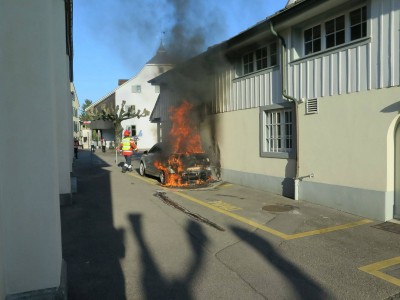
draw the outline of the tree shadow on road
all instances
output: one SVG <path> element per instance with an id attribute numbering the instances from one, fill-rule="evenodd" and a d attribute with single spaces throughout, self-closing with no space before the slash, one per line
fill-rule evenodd
<path id="1" fill-rule="evenodd" d="M 258 234 L 232 225 L 231 229 L 242 241 L 247 243 L 257 251 L 269 263 L 286 278 L 288 283 L 292 286 L 293 293 L 297 294 L 296 299 L 311 299 L 316 300 L 329 298 L 327 294 L 322 289 L 313 279 L 284 257 L 266 240 L 258 235 Z"/>
<path id="2" fill-rule="evenodd" d="M 151 300 L 156 299 L 183 299 L 188 300 L 193 299 L 191 292 L 191 286 L 196 276 L 200 269 L 204 256 L 203 246 L 207 244 L 208 240 L 200 225 L 193 221 L 189 220 L 187 227 L 187 231 L 190 243 L 194 256 L 185 274 L 180 278 L 169 279 L 164 276 L 156 264 L 151 250 L 148 246 L 143 235 L 142 228 L 141 215 L 137 214 L 130 214 L 129 217 L 135 236 L 141 251 L 142 275 L 142 284 L 146 298 Z"/>

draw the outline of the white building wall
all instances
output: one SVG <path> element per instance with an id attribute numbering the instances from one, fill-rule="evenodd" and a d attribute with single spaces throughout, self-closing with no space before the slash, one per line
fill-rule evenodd
<path id="1" fill-rule="evenodd" d="M 293 60 L 289 60 L 288 77 L 288 93 L 298 99 L 306 99 L 345 94 L 400 85 L 400 38 L 399 34 L 400 22 L 400 0 L 372 0 L 367 7 L 370 18 L 368 22 L 368 32 L 367 37 L 344 45 L 340 47 L 320 52 L 312 56 Z M 295 57 L 289 47 L 287 54 L 288 58 Z M 286 40 L 290 42 L 290 36 L 286 35 Z"/>
<path id="2" fill-rule="evenodd" d="M 61 80 L 66 83 L 66 74 L 58 75 L 58 72 L 66 72 L 65 58 L 60 61 L 54 52 L 62 49 L 62 53 L 65 57 L 65 28 L 61 28 L 60 19 L 64 21 L 65 1 L 56 1 L 38 0 L 33 2 L 26 0 L 0 1 L 0 39 L 2 43 L 0 59 L 0 97 L 2 105 L 0 112 L 0 124 L 2 139 L 0 146 L 0 270 L 0 296 L 56 287 L 60 284 L 62 258 L 59 198 L 60 186 L 59 182 L 60 166 L 57 159 L 61 158 L 57 144 L 59 132 L 57 128 L 59 107 L 56 103 L 60 101 L 70 101 L 65 92 L 68 86 L 64 88 L 55 81 Z M 71 145 L 69 141 L 64 143 L 64 147 Z"/>
<path id="3" fill-rule="evenodd" d="M 297 16 L 297 20 L 303 22 L 286 28 L 281 27 L 279 32 L 287 42 L 288 48 L 285 54 L 288 60 L 287 73 L 288 94 L 298 99 L 318 99 L 318 114 L 305 114 L 306 103 L 299 104 L 299 147 L 298 152 L 300 185 L 299 198 L 374 219 L 387 220 L 393 218 L 394 186 L 394 130 L 398 117 L 400 70 L 400 2 L 396 0 L 381 0 L 357 1 L 358 6 L 366 4 L 369 18 L 367 36 L 358 40 L 302 58 L 302 28 L 307 25 L 320 24 L 337 14 L 347 13 L 354 7 L 344 0 L 339 3 L 332 0 L 305 14 L 310 20 Z M 280 66 L 239 77 L 235 73 L 236 66 L 232 65 L 217 73 L 212 87 L 215 96 L 212 103 L 212 115 L 202 127 L 202 135 L 207 140 L 212 140 L 207 131 L 211 124 L 217 130 L 215 147 L 220 148 L 223 179 L 280 193 L 285 178 L 291 180 L 295 176 L 296 160 L 260 157 L 259 150 L 260 138 L 259 107 L 287 101 L 282 96 Z M 176 95 L 165 89 L 153 114 L 164 122 L 168 121 L 168 107 L 177 102 Z"/>
<path id="4" fill-rule="evenodd" d="M 260 157 L 259 152 L 259 109 L 255 108 L 212 115 L 201 127 L 202 141 L 207 151 L 211 145 L 210 128 L 211 123 L 216 124 L 215 143 L 214 147 L 219 149 L 222 168 L 222 178 L 227 181 L 253 187 L 258 189 L 265 190 L 279 194 L 285 193 L 291 189 L 287 187 L 287 178 L 294 178 L 295 162 L 293 159 L 281 159 Z M 211 157 L 215 154 L 212 151 L 209 153 Z"/>
<path id="5" fill-rule="evenodd" d="M 254 73 L 245 76 L 237 77 L 235 74 L 234 65 L 224 71 L 216 75 L 215 82 L 215 100 L 213 103 L 212 111 L 218 113 L 258 107 L 268 105 L 275 103 L 282 102 L 281 87 L 281 83 L 279 67 L 273 67 Z"/>
<path id="6" fill-rule="evenodd" d="M 150 112 L 152 111 L 156 102 L 159 93 L 156 89 L 156 87 L 148 83 L 149 80 L 159 75 L 160 71 L 159 65 L 145 65 L 143 69 L 134 77 L 129 80 L 115 90 L 115 104 L 121 106 L 122 101 L 125 100 L 127 105 L 135 105 L 136 111 L 146 109 Z M 136 126 L 137 135 L 141 131 L 143 136 L 139 137 L 138 145 L 139 149 L 150 149 L 157 141 L 157 124 L 151 123 L 148 114 L 148 116 L 141 118 L 135 118 L 123 121 L 122 126 L 124 129 L 133 125 Z M 136 93 L 132 91 L 132 86 L 136 86 L 141 85 L 141 93 Z M 168 70 L 172 66 L 164 66 L 164 71 Z"/>
<path id="7" fill-rule="evenodd" d="M 305 115 L 305 104 L 299 106 L 300 119 L 299 124 L 300 135 L 299 156 L 299 167 L 300 177 L 314 174 L 314 178 L 305 178 L 300 183 L 300 199 L 310 201 L 374 219 L 387 220 L 393 218 L 394 176 L 394 125 L 398 117 L 398 111 L 390 107 L 399 100 L 400 87 L 393 87 L 335 96 L 319 98 L 319 114 Z"/>
<path id="8" fill-rule="evenodd" d="M 59 182 L 59 192 L 62 197 L 70 197 L 71 189 L 71 185 L 70 172 L 72 172 L 73 150 L 73 138 L 72 97 L 70 87 L 70 80 L 68 74 L 68 58 L 66 54 L 66 38 L 59 33 L 65 31 L 65 17 L 58 16 L 53 19 L 53 41 L 52 49 L 53 53 L 52 57 L 54 72 L 54 83 L 53 96 L 55 103 L 55 108 L 57 132 L 57 138 L 55 142 L 58 148 L 57 152 L 58 156 L 57 160 L 59 164 L 58 172 Z"/>

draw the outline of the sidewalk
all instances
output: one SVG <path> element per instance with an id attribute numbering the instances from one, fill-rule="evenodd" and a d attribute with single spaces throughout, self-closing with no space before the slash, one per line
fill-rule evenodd
<path id="1" fill-rule="evenodd" d="M 251 275 L 241 272 L 247 268 L 237 261 L 234 248 L 227 249 L 225 243 L 230 243 L 231 236 L 240 237 L 246 231 L 230 224 L 237 223 L 257 231 L 245 234 L 247 243 L 265 238 L 271 243 L 276 243 L 282 252 L 289 251 L 292 257 L 301 260 L 310 256 L 314 259 L 307 262 L 307 267 L 320 280 L 330 286 L 333 292 L 342 295 L 340 281 L 353 281 L 352 288 L 363 290 L 368 295 L 375 295 L 370 291 L 378 289 L 379 298 L 346 298 L 350 299 L 400 299 L 400 234 L 377 228 L 383 223 L 374 220 L 370 220 L 302 201 L 298 201 L 237 185 L 222 182 L 218 188 L 200 191 L 167 191 L 169 197 L 184 207 L 196 203 L 196 212 L 204 216 L 213 216 L 213 220 L 226 230 L 226 234 L 209 247 L 209 251 L 231 266 L 243 278 Z M 104 154 L 100 149 L 93 153 L 88 150 L 79 150 L 79 157 L 74 163 L 74 173 L 77 178 L 77 193 L 73 195 L 73 205 L 61 207 L 63 251 L 63 257 L 67 263 L 69 299 L 147 299 L 142 295 L 138 295 L 136 282 L 140 282 L 135 272 L 126 270 L 135 270 L 140 262 L 128 259 L 127 254 L 136 251 L 126 239 L 121 224 L 126 224 L 126 220 L 120 217 L 143 206 L 146 212 L 148 200 L 136 201 L 134 209 L 129 198 L 130 185 L 139 193 L 138 184 L 146 180 L 154 184 L 152 188 L 158 188 L 155 180 L 140 177 L 136 172 L 122 174 L 117 164 L 125 161 L 119 154 L 115 162 L 115 151 L 109 150 Z M 137 168 L 140 154 L 135 154 L 133 167 Z M 325 268 L 318 268 L 329 265 L 336 266 L 327 273 Z M 334 278 L 338 278 L 338 285 L 336 288 Z M 123 199 L 116 204 L 115 198 Z M 294 254 L 291 247 L 297 247 Z M 249 262 L 256 258 L 249 257 Z"/>

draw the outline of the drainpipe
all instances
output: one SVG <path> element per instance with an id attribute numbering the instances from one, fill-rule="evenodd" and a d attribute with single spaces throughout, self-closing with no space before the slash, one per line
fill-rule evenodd
<path id="1" fill-rule="evenodd" d="M 296 133 L 296 170 L 294 180 L 294 200 L 299 200 L 299 180 L 300 182 L 299 175 L 299 130 L 298 105 L 301 101 L 287 94 L 287 77 L 286 73 L 287 69 L 286 54 L 286 43 L 284 39 L 280 34 L 276 32 L 271 21 L 270 24 L 270 28 L 272 33 L 277 37 L 278 37 L 281 43 L 281 74 L 282 96 L 290 102 L 294 102 L 295 106 Z"/>

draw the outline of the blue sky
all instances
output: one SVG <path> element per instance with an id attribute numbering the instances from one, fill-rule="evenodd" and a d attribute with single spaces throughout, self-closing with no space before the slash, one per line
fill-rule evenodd
<path id="1" fill-rule="evenodd" d="M 161 38 L 168 52 L 168 44 L 195 44 L 195 52 L 201 53 L 211 46 L 226 40 L 251 27 L 282 8 L 286 5 L 287 0 L 139 0 L 82 0 L 74 2 L 73 30 L 74 48 L 74 83 L 81 106 L 86 99 L 95 102 L 117 87 L 118 79 L 128 79 L 136 75 L 153 56 L 159 47 Z M 183 29 L 183 42 L 177 40 L 177 28 Z M 189 40 L 196 40 L 198 43 L 188 43 Z"/>

